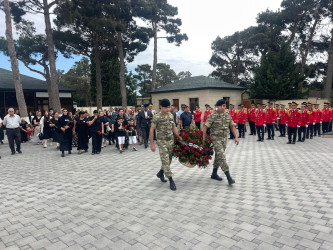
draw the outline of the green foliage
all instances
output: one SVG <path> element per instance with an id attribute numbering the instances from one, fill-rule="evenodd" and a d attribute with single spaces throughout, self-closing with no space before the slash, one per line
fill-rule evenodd
<path id="1" fill-rule="evenodd" d="M 119 72 L 120 66 L 119 59 L 116 57 L 112 57 L 108 55 L 104 55 L 102 58 L 101 69 L 102 80 L 103 98 L 103 106 L 121 106 L 122 102 L 120 88 Z M 136 105 L 136 92 L 137 86 L 132 74 L 125 72 L 125 79 L 127 91 L 128 105 Z M 91 76 L 90 87 L 89 92 L 92 100 L 96 100 L 96 70 L 94 61 L 91 61 Z M 95 105 L 97 103 L 91 102 Z"/>
<path id="2" fill-rule="evenodd" d="M 139 93 L 141 97 L 146 97 L 150 96 L 149 91 L 151 91 L 152 77 L 152 70 L 150 65 L 148 64 L 144 64 L 142 65 L 138 65 L 135 69 L 136 75 L 134 75 L 134 79 L 136 80 L 139 90 Z"/>
<path id="3" fill-rule="evenodd" d="M 92 103 L 89 91 L 90 85 L 90 63 L 88 58 L 84 57 L 80 61 L 76 62 L 72 67 L 67 73 L 60 76 L 59 83 L 60 84 L 66 87 L 76 90 L 73 96 L 73 101 L 77 102 L 78 106 L 88 106 L 92 105 Z"/>
<path id="4" fill-rule="evenodd" d="M 299 82 L 305 80 L 301 75 L 300 65 L 296 63 L 296 56 L 291 50 L 289 45 L 283 42 L 279 47 L 278 51 L 269 51 L 263 59 L 261 64 L 255 71 L 255 76 L 254 83 L 251 87 L 250 92 L 251 98 L 263 99 L 266 98 L 274 100 L 275 99 L 286 99 L 299 98 L 303 95 L 299 92 L 297 87 Z"/>
<path id="5" fill-rule="evenodd" d="M 157 87 L 164 86 L 178 80 L 178 78 L 174 70 L 172 69 L 171 68 L 169 64 L 163 63 L 159 63 L 157 64 L 157 68 L 156 77 Z"/>

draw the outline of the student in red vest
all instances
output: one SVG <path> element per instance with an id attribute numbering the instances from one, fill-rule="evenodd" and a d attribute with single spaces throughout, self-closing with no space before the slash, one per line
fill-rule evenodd
<path id="1" fill-rule="evenodd" d="M 307 112 L 309 116 L 308 117 L 308 125 L 306 135 L 306 139 L 313 139 L 313 134 L 315 122 L 314 121 L 314 115 L 312 107 L 312 103 L 308 103 L 307 106 Z"/>
<path id="2" fill-rule="evenodd" d="M 250 128 L 250 135 L 256 135 L 255 118 L 256 120 L 256 107 L 254 103 L 251 104 L 251 109 L 248 110 L 248 116 Z"/>
<path id="3" fill-rule="evenodd" d="M 277 119 L 278 119 L 280 135 L 279 137 L 285 137 L 286 135 L 286 124 L 288 121 L 289 115 L 287 110 L 285 110 L 285 105 L 281 104 L 281 109 L 279 110 Z"/>
<path id="4" fill-rule="evenodd" d="M 321 136 L 321 127 L 320 129 L 322 122 L 322 112 L 319 108 L 319 104 L 314 104 L 315 107 L 313 111 L 314 117 L 314 124 L 315 122 L 314 129 L 314 136 L 317 136 L 317 132 L 319 137 Z"/>
<path id="5" fill-rule="evenodd" d="M 288 143 L 286 144 L 295 144 L 296 142 L 297 127 L 299 127 L 298 123 L 299 121 L 300 114 L 298 110 L 297 109 L 297 104 L 296 102 L 292 102 L 291 110 L 289 110 L 289 116 L 287 125 L 288 127 Z"/>
<path id="6" fill-rule="evenodd" d="M 274 126 L 276 130 L 279 130 L 279 126 L 278 119 L 276 118 L 278 118 L 281 107 L 281 105 L 280 104 L 276 104 L 276 108 L 275 106 L 276 112 L 276 116 L 275 125 Z"/>
<path id="7" fill-rule="evenodd" d="M 331 113 L 330 115 L 330 109 L 328 108 L 328 104 L 330 103 L 325 102 L 324 104 L 324 108 L 322 110 L 322 132 L 327 134 L 330 120 Z"/>
<path id="8" fill-rule="evenodd" d="M 230 106 L 230 108 L 229 112 L 233 120 L 234 124 L 235 128 L 236 127 L 238 120 L 238 112 L 234 109 L 234 105 L 232 104 L 228 105 Z M 230 138 L 228 139 L 235 139 L 235 138 L 230 128 L 229 127 L 230 133 Z"/>
<path id="9" fill-rule="evenodd" d="M 304 104 L 301 105 L 301 110 L 299 110 L 299 114 L 298 129 L 298 142 L 304 142 L 305 140 L 306 132 L 307 127 L 308 129 L 309 121 L 309 115 L 307 111 L 306 110 L 306 105 Z"/>
<path id="10" fill-rule="evenodd" d="M 267 120 L 266 125 L 267 123 L 268 140 L 274 140 L 275 133 L 274 132 L 274 128 L 273 124 L 275 123 L 276 117 L 276 110 L 277 109 L 273 108 L 273 104 L 270 102 L 268 103 L 267 116 Z"/>
<path id="11" fill-rule="evenodd" d="M 266 112 L 267 111 L 262 109 L 262 105 L 261 104 L 257 104 L 258 108 L 256 111 L 256 118 L 255 122 L 257 130 L 258 138 L 257 142 L 258 141 L 264 141 L 264 128 L 266 125 L 267 116 Z"/>
<path id="12" fill-rule="evenodd" d="M 247 118 L 247 110 L 245 109 L 243 104 L 238 105 L 239 108 L 238 113 L 238 124 L 239 138 L 245 138 L 245 126 Z"/>

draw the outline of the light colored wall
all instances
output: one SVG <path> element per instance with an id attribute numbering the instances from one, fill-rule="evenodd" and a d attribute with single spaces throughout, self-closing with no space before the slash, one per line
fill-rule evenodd
<path id="1" fill-rule="evenodd" d="M 214 107 L 217 101 L 225 97 L 230 97 L 230 103 L 237 105 L 241 103 L 241 98 L 242 90 L 213 90 L 209 89 L 207 90 L 184 91 L 179 92 L 159 93 L 152 94 L 152 101 L 154 110 L 159 110 L 159 100 L 166 98 L 170 100 L 171 104 L 173 99 L 179 99 L 179 105 L 184 104 L 189 105 L 190 98 L 199 98 L 199 105 L 202 111 L 206 108 L 203 105 L 208 104 L 212 107 Z"/>

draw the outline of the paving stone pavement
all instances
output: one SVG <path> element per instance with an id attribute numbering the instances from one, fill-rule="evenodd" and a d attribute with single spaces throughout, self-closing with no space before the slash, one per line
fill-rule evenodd
<path id="1" fill-rule="evenodd" d="M 188 169 L 174 160 L 171 166 L 177 188 L 176 192 L 170 191 L 168 183 L 161 183 L 155 175 L 160 167 L 159 155 L 139 146 L 137 152 L 126 151 L 121 156 L 112 145 L 104 148 L 101 155 L 77 154 L 75 149 L 72 154 L 62 158 L 53 145 L 45 149 L 40 145 L 23 144 L 23 154 L 11 156 L 8 144 L 0 145 L 0 229 L 0 249 L 174 249 L 333 249 L 333 139 L 318 138 L 294 145 L 286 145 L 286 138 L 278 138 L 274 141 L 257 142 L 255 137 L 248 135 L 246 139 L 240 139 L 240 145 L 236 146 L 229 140 L 227 150 L 227 159 L 236 184 L 229 188 L 225 176 L 221 182 L 210 179 L 212 165 L 205 169 Z"/>

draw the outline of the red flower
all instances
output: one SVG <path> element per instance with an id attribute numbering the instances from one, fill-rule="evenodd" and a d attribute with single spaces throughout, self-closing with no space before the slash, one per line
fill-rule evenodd
<path id="1" fill-rule="evenodd" d="M 184 149 L 187 150 L 190 148 L 187 146 L 186 145 Z"/>
<path id="2" fill-rule="evenodd" d="M 178 137 L 179 136 L 175 136 L 176 140 Z"/>
<path id="3" fill-rule="evenodd" d="M 200 151 L 200 148 L 195 149 L 198 151 Z"/>
<path id="4" fill-rule="evenodd" d="M 193 145 L 195 142 L 195 140 L 192 140 Z"/>
<path id="5" fill-rule="evenodd" d="M 191 160 L 194 160 L 196 158 L 193 156 L 192 155 Z"/>
<path id="6" fill-rule="evenodd" d="M 201 145 L 201 141 L 198 141 L 198 144 Z"/>
<path id="7" fill-rule="evenodd" d="M 75 141 L 78 141 L 78 137 L 74 138 L 77 140 Z"/>
<path id="8" fill-rule="evenodd" d="M 189 137 L 189 134 L 185 134 L 185 137 Z"/>
<path id="9" fill-rule="evenodd" d="M 181 143 L 181 147 L 184 147 L 183 143 L 182 145 Z"/>
<path id="10" fill-rule="evenodd" d="M 181 137 L 183 134 L 183 132 L 180 132 Z"/>
<path id="11" fill-rule="evenodd" d="M 212 143 L 211 139 L 210 141 L 209 139 L 209 143 Z"/>
<path id="12" fill-rule="evenodd" d="M 185 153 L 188 151 L 184 150 L 182 152 L 183 154 L 187 154 Z"/>
<path id="13" fill-rule="evenodd" d="M 188 143 L 191 141 L 188 139 L 185 141 Z"/>
<path id="14" fill-rule="evenodd" d="M 181 155 L 178 153 L 177 152 L 176 157 L 179 157 Z"/>
<path id="15" fill-rule="evenodd" d="M 190 161 L 190 164 L 193 165 L 193 161 Z"/>
<path id="16" fill-rule="evenodd" d="M 203 131 L 200 131 L 200 134 L 203 134 Z"/>
<path id="17" fill-rule="evenodd" d="M 194 154 L 194 150 L 191 150 L 191 153 Z"/>
<path id="18" fill-rule="evenodd" d="M 186 132 L 186 129 L 183 129 L 184 132 Z"/>
<path id="19" fill-rule="evenodd" d="M 194 131 L 192 130 L 194 129 L 190 129 L 190 132 Z"/>
<path id="20" fill-rule="evenodd" d="M 99 131 L 96 132 L 98 133 L 96 134 L 101 135 L 101 132 Z"/>
<path id="21" fill-rule="evenodd" d="M 174 152 L 178 150 L 176 149 L 175 147 L 173 150 Z"/>
<path id="22" fill-rule="evenodd" d="M 177 147 L 177 150 L 180 151 L 182 149 L 179 147 Z"/>
<path id="23" fill-rule="evenodd" d="M 195 155 L 198 156 L 199 156 L 199 152 L 196 152 Z"/>
<path id="24" fill-rule="evenodd" d="M 199 166 L 203 166 L 202 162 L 201 164 L 200 162 Z"/>
<path id="25" fill-rule="evenodd" d="M 210 136 L 207 136 L 207 139 L 210 139 Z"/>
<path id="26" fill-rule="evenodd" d="M 186 157 L 183 157 L 184 162 L 186 159 Z"/>
<path id="27" fill-rule="evenodd" d="M 206 160 L 206 163 L 209 164 L 209 162 L 210 161 Z"/>
<path id="28" fill-rule="evenodd" d="M 209 158 L 210 159 L 212 159 L 211 155 Z"/>
<path id="29" fill-rule="evenodd" d="M 194 149 L 194 146 L 191 146 L 191 149 Z"/>
<path id="30" fill-rule="evenodd" d="M 196 133 L 195 135 L 193 132 L 192 137 L 196 137 Z"/>
<path id="31" fill-rule="evenodd" d="M 200 135 L 198 135 L 198 138 L 201 139 L 203 137 Z"/>
<path id="32" fill-rule="evenodd" d="M 200 152 L 202 155 L 204 153 L 202 149 Z"/>
<path id="33" fill-rule="evenodd" d="M 196 160 L 199 162 L 202 160 L 199 158 Z"/>
<path id="34" fill-rule="evenodd" d="M 199 133 L 199 130 L 195 130 L 196 133 Z"/>

